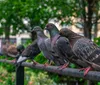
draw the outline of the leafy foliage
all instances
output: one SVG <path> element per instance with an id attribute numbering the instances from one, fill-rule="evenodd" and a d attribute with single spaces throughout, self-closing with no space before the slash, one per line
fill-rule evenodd
<path id="1" fill-rule="evenodd" d="M 47 72 L 40 70 L 35 69 L 25 68 L 25 85 L 34 85 L 32 84 L 36 85 L 38 84 L 43 85 L 41 84 L 46 85 L 52 85 L 56 83 L 64 83 L 64 82 L 68 84 L 74 83 L 74 85 L 77 81 L 80 85 L 86 85 L 86 80 L 85 80 L 81 78 L 76 78 L 68 76 L 66 77 L 67 76 L 62 76 L 60 75 Z M 15 85 L 15 67 L 11 65 L 4 63 L 0 63 L 0 76 L 1 74 L 0 79 L 0 85 Z M 41 52 L 40 54 L 36 56 L 34 60 L 42 64 L 43 64 L 47 61 L 42 54 Z M 70 66 L 71 68 L 75 68 L 77 67 L 73 64 L 71 64 Z M 1 56 L 0 59 L 4 59 L 7 58 L 6 56 Z M 30 42 L 30 40 L 29 40 L 25 46 L 27 46 Z M 100 83 L 100 82 L 96 82 L 96 85 L 99 85 Z M 95 42 L 97 39 L 99 44 L 99 38 L 96 38 Z M 8 58 L 10 60 L 11 60 L 13 59 L 9 57 Z"/>
<path id="2" fill-rule="evenodd" d="M 100 46 L 100 37 L 96 38 L 94 38 L 94 42 L 98 45 Z"/>
<path id="3" fill-rule="evenodd" d="M 0 25 L 1 23 L 0 30 L 0 34 L 2 34 L 4 33 L 9 35 L 8 31 L 5 31 L 8 29 L 11 35 L 15 34 L 14 35 L 19 32 L 24 32 L 25 30 L 29 31 L 34 26 L 38 25 L 44 28 L 44 25 L 51 19 L 56 19 L 56 21 L 60 21 L 62 25 L 74 25 L 80 28 L 80 24 L 83 29 L 84 25 L 84 17 L 82 16 L 88 16 L 89 13 L 84 9 L 87 7 L 92 3 L 92 11 L 97 20 L 99 19 L 100 15 L 98 15 L 98 11 L 100 8 L 100 1 L 91 0 L 91 2 L 88 1 L 90 0 L 42 0 L 12 0 L 3 0 L 1 1 L 0 2 Z M 10 29 L 12 29 L 12 32 L 10 32 Z M 95 24 L 92 25 L 95 26 Z M 96 22 L 95 19 L 94 21 Z M 74 20 L 75 19 L 77 20 Z"/>

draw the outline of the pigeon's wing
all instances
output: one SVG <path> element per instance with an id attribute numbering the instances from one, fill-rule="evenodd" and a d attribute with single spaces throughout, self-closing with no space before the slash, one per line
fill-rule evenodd
<path id="1" fill-rule="evenodd" d="M 39 41 L 40 45 L 39 43 L 39 47 L 44 56 L 45 57 L 50 60 L 53 60 L 53 56 L 51 54 L 49 50 L 51 49 L 50 46 L 50 42 L 48 38 L 44 38 L 44 39 L 41 40 L 43 41 Z"/>
<path id="2" fill-rule="evenodd" d="M 25 50 L 23 51 L 21 55 L 25 57 L 27 57 L 31 58 L 32 56 L 32 58 L 39 54 L 40 52 L 39 48 L 37 44 L 37 43 L 36 39 L 31 45 L 27 46 Z"/>
<path id="3" fill-rule="evenodd" d="M 45 44 L 47 48 L 47 49 L 52 56 L 53 61 L 57 66 L 65 64 L 65 63 L 64 59 L 59 56 L 58 55 L 54 50 L 51 45 L 52 44 L 49 38 L 45 40 Z"/>
<path id="4" fill-rule="evenodd" d="M 7 49 L 7 54 L 15 55 L 15 57 L 18 53 L 16 46 L 17 45 L 10 45 Z"/>
<path id="5" fill-rule="evenodd" d="M 60 37 L 57 41 L 56 43 L 57 47 L 56 45 L 57 48 L 55 49 L 58 49 L 58 53 L 61 53 L 64 57 L 69 58 L 71 57 L 73 52 L 72 51 L 70 44 L 68 39 L 64 37 Z"/>
<path id="6" fill-rule="evenodd" d="M 58 53 L 59 53 L 63 54 L 61 55 L 64 56 L 66 60 L 68 60 L 73 63 L 81 67 L 84 67 L 88 65 L 84 62 L 83 62 L 80 60 L 78 58 L 73 52 L 70 44 L 68 39 L 64 37 L 60 37 L 57 41 L 56 43 L 57 45 Z M 83 63 L 84 63 L 84 64 L 83 65 Z"/>
<path id="7" fill-rule="evenodd" d="M 90 56 L 97 48 L 98 47 L 95 43 L 90 40 L 86 38 L 80 38 L 82 39 L 78 39 L 76 43 L 75 43 L 73 47 L 73 51 L 76 55 L 78 58 L 83 59 L 90 60 L 94 57 L 92 56 Z"/>
<path id="8" fill-rule="evenodd" d="M 51 42 L 49 38 L 45 39 L 45 42 L 44 42 L 47 49 L 48 50 L 52 51 Z"/>
<path id="9" fill-rule="evenodd" d="M 17 63 L 20 63 L 28 59 L 34 59 L 32 58 L 36 57 L 36 54 L 37 56 L 40 52 L 39 48 L 37 44 L 37 40 L 34 41 L 34 42 L 26 47 L 20 56 L 17 61 Z"/>
<path id="10" fill-rule="evenodd" d="M 52 44 L 49 38 L 48 38 L 46 39 L 45 40 L 45 45 L 50 54 L 53 55 L 58 56 L 54 51 L 53 47 L 52 49 Z"/>

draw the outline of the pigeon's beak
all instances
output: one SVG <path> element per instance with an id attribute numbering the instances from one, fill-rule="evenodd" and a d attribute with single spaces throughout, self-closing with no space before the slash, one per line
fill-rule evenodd
<path id="1" fill-rule="evenodd" d="M 17 63 L 20 63 L 28 59 L 26 58 L 28 57 L 24 57 L 20 56 L 17 61 Z"/>

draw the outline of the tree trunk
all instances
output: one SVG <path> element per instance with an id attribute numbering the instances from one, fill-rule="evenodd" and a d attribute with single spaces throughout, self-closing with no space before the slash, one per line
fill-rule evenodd
<path id="1" fill-rule="evenodd" d="M 93 36 L 95 38 L 97 37 L 97 32 L 98 32 L 98 26 L 97 27 L 98 23 L 97 23 L 97 18 L 96 19 L 95 23 L 94 23 L 94 36 Z M 97 17 L 97 16 L 96 16 Z"/>
<path id="2" fill-rule="evenodd" d="M 90 39 L 92 38 L 92 20 L 93 10 L 93 6 L 95 5 L 92 5 L 94 1 L 95 0 L 86 0 L 87 1 L 87 2 L 85 2 L 85 0 L 84 0 L 82 0 L 81 3 L 83 11 L 82 16 L 84 23 L 84 36 Z M 87 6 L 86 5 L 86 3 L 87 3 Z M 86 7 L 87 7 L 87 10 L 86 8 Z"/>
<path id="3" fill-rule="evenodd" d="M 4 30 L 5 38 L 6 40 L 10 40 L 10 36 L 9 38 L 10 34 L 10 28 L 9 27 L 5 27 Z"/>
<path id="4" fill-rule="evenodd" d="M 84 22 L 84 36 L 90 39 L 91 39 L 91 28 L 90 28 L 88 23 L 86 22 Z"/>
<path id="5" fill-rule="evenodd" d="M 83 17 L 85 18 L 84 21 L 84 33 L 85 37 L 89 38 L 90 40 L 92 37 L 92 21 L 93 9 L 92 11 L 93 5 L 92 6 L 93 0 L 88 0 L 87 3 L 88 3 L 87 10 L 89 12 L 84 15 L 88 17 Z M 85 9 L 85 11 L 86 11 L 86 10 Z"/>

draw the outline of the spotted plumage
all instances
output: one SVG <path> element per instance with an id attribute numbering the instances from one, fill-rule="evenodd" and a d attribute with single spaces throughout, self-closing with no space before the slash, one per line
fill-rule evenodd
<path id="1" fill-rule="evenodd" d="M 88 64 L 88 66 L 90 66 L 96 70 L 100 70 L 100 65 L 99 67 L 100 63 L 100 49 L 94 42 L 87 38 L 77 34 L 70 30 L 66 28 L 60 30 L 60 35 L 64 36 L 68 38 L 72 46 L 72 49 L 74 53 L 79 59 Z"/>

